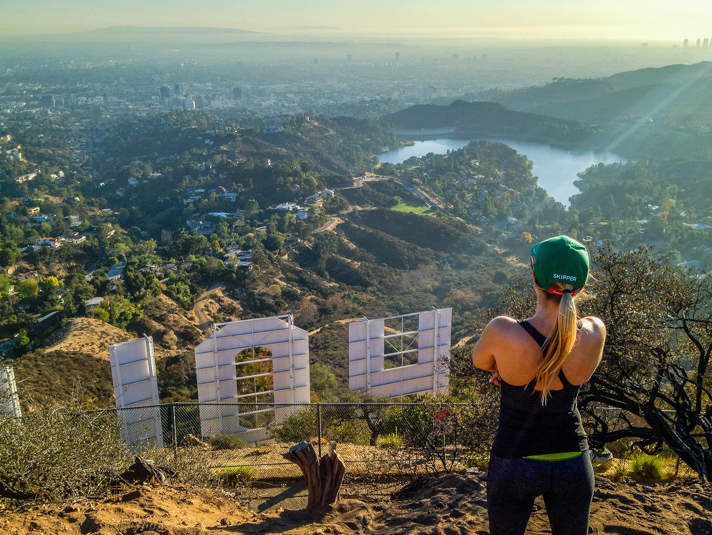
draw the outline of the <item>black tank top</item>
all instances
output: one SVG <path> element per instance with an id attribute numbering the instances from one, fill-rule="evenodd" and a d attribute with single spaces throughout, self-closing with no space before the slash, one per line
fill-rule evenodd
<path id="1" fill-rule="evenodd" d="M 538 455 L 584 451 L 588 451 L 588 442 L 577 405 L 577 397 L 581 386 L 572 385 L 561 370 L 558 376 L 563 384 L 563 390 L 550 391 L 546 407 L 541 405 L 541 392 L 535 389 L 535 380 L 524 386 L 513 386 L 501 380 L 501 401 L 499 415 L 499 423 L 492 449 L 492 455 L 502 458 L 514 458 Z M 518 322 L 541 347 L 547 338 L 528 323 L 528 321 Z"/>

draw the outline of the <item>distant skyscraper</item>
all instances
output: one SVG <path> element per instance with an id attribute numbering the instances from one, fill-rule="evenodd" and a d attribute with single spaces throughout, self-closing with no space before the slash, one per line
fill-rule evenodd
<path id="1" fill-rule="evenodd" d="M 400 54 L 399 52 L 395 52 L 395 62 L 398 63 L 400 62 Z"/>
<path id="2" fill-rule="evenodd" d="M 179 96 L 181 91 L 180 85 L 179 84 L 175 84 L 174 87 L 174 92 L 175 96 Z"/>
<path id="3" fill-rule="evenodd" d="M 241 97 L 242 99 L 242 89 L 238 87 L 234 88 L 233 89 L 233 99 L 235 100 L 239 100 Z"/>
<path id="4" fill-rule="evenodd" d="M 709 38 L 704 38 L 703 43 L 703 47 L 705 47 L 705 48 L 709 46 Z"/>
<path id="5" fill-rule="evenodd" d="M 685 39 L 683 44 L 684 48 L 688 48 L 689 46 L 689 40 L 687 39 Z"/>
<path id="6" fill-rule="evenodd" d="M 160 98 L 164 100 L 169 98 L 170 96 L 170 88 L 166 86 L 162 86 L 161 88 L 160 86 Z"/>

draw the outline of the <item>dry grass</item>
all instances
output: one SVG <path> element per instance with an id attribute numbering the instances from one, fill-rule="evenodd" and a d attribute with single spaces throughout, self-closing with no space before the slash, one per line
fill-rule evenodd
<path id="1" fill-rule="evenodd" d="M 46 342 L 45 353 L 57 351 L 78 352 L 89 354 L 106 361 L 109 360 L 108 345 L 119 343 L 133 339 L 128 333 L 99 319 L 91 318 L 75 318 L 64 327 L 51 335 Z"/>

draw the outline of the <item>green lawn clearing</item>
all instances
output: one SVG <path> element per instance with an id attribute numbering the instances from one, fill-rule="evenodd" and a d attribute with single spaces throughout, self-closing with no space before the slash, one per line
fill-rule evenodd
<path id="1" fill-rule="evenodd" d="M 414 213 L 422 215 L 427 215 L 431 216 L 435 214 L 428 208 L 423 206 L 417 206 L 411 205 L 404 203 L 400 203 L 400 204 L 391 208 L 392 210 L 401 212 Z"/>

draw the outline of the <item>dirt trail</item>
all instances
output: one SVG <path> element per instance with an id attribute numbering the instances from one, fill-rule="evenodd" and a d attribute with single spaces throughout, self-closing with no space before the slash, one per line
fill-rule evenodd
<path id="1" fill-rule="evenodd" d="M 223 283 L 213 283 L 210 287 L 197 298 L 192 311 L 196 319 L 197 324 L 197 328 L 204 331 L 209 329 L 212 323 L 212 319 L 206 314 L 203 308 L 203 303 L 207 295 L 211 292 L 223 286 Z"/>
<path id="2" fill-rule="evenodd" d="M 351 318 L 338 320 L 322 326 L 314 330 L 309 332 L 310 336 L 315 334 L 321 331 L 323 328 L 335 323 L 344 324 L 348 324 L 355 321 L 359 321 L 365 319 L 362 317 L 357 317 L 355 318 Z"/>
<path id="3" fill-rule="evenodd" d="M 467 336 L 459 340 L 458 341 L 457 343 L 452 346 L 452 349 L 457 349 L 464 346 L 476 336 L 472 335 L 471 336 Z"/>

